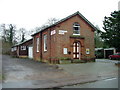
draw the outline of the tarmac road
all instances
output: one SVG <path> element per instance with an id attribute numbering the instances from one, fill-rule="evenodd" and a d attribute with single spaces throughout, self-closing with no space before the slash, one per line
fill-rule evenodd
<path id="1" fill-rule="evenodd" d="M 71 85 L 88 82 L 102 80 L 108 78 L 118 77 L 118 67 L 115 66 L 114 63 L 105 63 L 101 62 L 89 63 L 75 64 L 71 64 L 55 65 L 51 65 L 27 59 L 11 58 L 10 56 L 4 55 L 3 56 L 2 60 L 3 75 L 5 76 L 5 80 L 3 82 L 3 88 L 46 88 L 61 87 Z M 59 69 L 58 67 L 59 65 Z"/>
<path id="2" fill-rule="evenodd" d="M 118 88 L 118 78 L 111 78 L 109 79 L 101 80 L 99 81 L 91 82 L 83 84 L 74 85 L 72 86 L 66 86 L 61 88 Z"/>

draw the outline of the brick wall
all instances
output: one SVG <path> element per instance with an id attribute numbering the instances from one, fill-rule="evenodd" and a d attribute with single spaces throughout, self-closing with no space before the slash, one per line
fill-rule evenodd
<path id="1" fill-rule="evenodd" d="M 41 60 L 41 37 L 40 39 L 41 36 L 39 32 L 38 35 L 37 33 L 34 37 L 33 35 L 33 56 L 34 60 L 38 60 L 37 61 Z M 37 40 L 38 37 L 39 39 L 39 52 L 37 52 L 37 48 L 36 45 L 37 47 L 36 43 L 37 44 L 36 40 Z"/>
<path id="2" fill-rule="evenodd" d="M 28 46 L 32 44 L 33 42 L 33 40 L 28 40 L 30 41 L 26 41 L 25 43 L 19 45 L 19 55 L 20 57 L 24 56 L 27 57 L 28 55 Z M 21 50 L 21 46 L 26 46 L 26 50 Z"/>
<path id="3" fill-rule="evenodd" d="M 92 27 L 83 20 L 80 16 L 77 15 L 73 17 L 68 20 L 65 21 L 59 24 L 59 27 L 56 28 L 57 31 L 56 38 L 57 36 L 56 40 L 57 38 L 56 43 L 57 51 L 56 56 L 59 57 L 71 57 L 71 58 L 73 57 L 73 53 L 72 52 L 70 56 L 69 54 L 65 55 L 63 53 L 63 48 L 68 48 L 68 52 L 69 51 L 73 52 L 73 48 L 72 45 L 74 42 L 75 41 L 79 41 L 81 45 L 81 50 L 82 56 L 80 57 L 85 59 L 86 57 L 87 56 L 88 59 L 93 58 L 94 58 L 94 32 Z M 83 39 L 73 39 L 73 38 L 71 39 L 70 37 L 73 33 L 73 24 L 74 22 L 78 22 L 80 25 L 80 35 L 86 38 Z M 59 30 L 64 30 L 68 32 L 63 35 L 58 34 Z M 86 55 L 86 51 L 85 53 L 86 49 L 87 48 L 91 49 L 90 50 L 90 54 L 89 55 Z"/>
<path id="4" fill-rule="evenodd" d="M 70 18 L 71 19 L 66 20 L 63 22 L 59 23 L 59 24 L 41 32 L 42 33 L 41 38 L 39 33 L 33 36 L 33 42 L 34 42 L 33 44 L 34 48 L 33 52 L 34 54 L 34 58 L 35 60 L 39 60 L 41 57 L 43 60 L 48 59 L 51 57 L 68 57 L 73 58 L 73 48 L 72 46 L 75 41 L 78 41 L 80 44 L 81 59 L 89 59 L 89 60 L 94 58 L 95 57 L 94 54 L 94 31 L 92 27 L 78 15 L 76 15 Z M 74 22 L 78 22 L 80 25 L 80 35 L 84 37 L 85 38 L 79 38 L 81 39 L 75 38 L 70 38 L 71 35 L 73 35 L 73 24 Z M 38 53 L 36 53 L 36 37 L 39 37 L 40 37 L 40 41 L 41 39 L 40 46 L 40 52 Z M 47 34 L 47 50 L 48 51 L 44 52 L 44 46 L 43 42 L 44 42 L 43 38 L 44 34 Z M 72 54 L 63 54 L 63 48 L 67 48 L 71 53 Z M 58 34 L 59 32 L 59 30 L 63 30 L 67 31 L 64 35 L 60 34 Z M 86 48 L 89 48 L 90 50 L 90 54 L 88 55 L 86 55 Z M 52 30 L 56 30 L 56 34 L 52 35 L 50 35 L 50 34 Z"/>

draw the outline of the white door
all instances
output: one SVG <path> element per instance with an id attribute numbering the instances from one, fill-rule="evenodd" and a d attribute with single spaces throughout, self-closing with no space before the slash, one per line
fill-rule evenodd
<path id="1" fill-rule="evenodd" d="M 28 56 L 29 58 L 33 58 L 33 47 L 31 46 L 29 46 L 28 52 Z"/>

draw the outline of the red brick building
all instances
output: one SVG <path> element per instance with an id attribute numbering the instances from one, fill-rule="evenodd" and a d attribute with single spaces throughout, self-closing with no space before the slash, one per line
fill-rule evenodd
<path id="1" fill-rule="evenodd" d="M 52 25 L 47 27 L 36 33 L 32 35 L 33 37 L 33 56 L 35 60 L 49 60 L 49 59 L 54 57 L 59 58 L 61 57 L 74 59 L 87 60 L 94 60 L 95 57 L 94 52 L 95 45 L 94 44 L 94 32 L 96 28 L 95 29 L 94 25 L 89 22 L 81 13 L 77 12 L 59 21 Z"/>
<path id="2" fill-rule="evenodd" d="M 19 57 L 19 47 L 18 49 L 19 44 L 12 46 L 11 49 L 11 55 L 15 57 Z"/>

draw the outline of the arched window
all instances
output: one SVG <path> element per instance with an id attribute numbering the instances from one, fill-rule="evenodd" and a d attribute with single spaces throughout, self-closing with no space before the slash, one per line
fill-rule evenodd
<path id="1" fill-rule="evenodd" d="M 76 21 L 73 25 L 73 35 L 80 35 L 80 26 Z"/>

